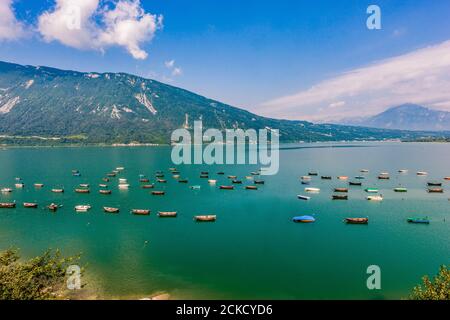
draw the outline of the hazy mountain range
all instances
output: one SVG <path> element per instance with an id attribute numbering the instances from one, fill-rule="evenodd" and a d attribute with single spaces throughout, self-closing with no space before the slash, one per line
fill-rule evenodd
<path id="1" fill-rule="evenodd" d="M 344 124 L 378 128 L 408 130 L 431 131 L 450 131 L 450 112 L 435 110 L 418 105 L 412 104 L 405 104 L 395 107 L 393 107 L 377 115 L 365 118 L 348 119 L 339 121 L 339 123 Z"/>
<path id="2" fill-rule="evenodd" d="M 147 143 L 169 143 L 172 130 L 182 127 L 191 127 L 193 120 L 202 119 L 204 126 L 223 130 L 229 128 L 256 129 L 269 128 L 280 129 L 281 141 L 325 141 L 348 140 L 412 139 L 429 134 L 402 131 L 327 124 L 315 124 L 305 121 L 278 120 L 262 117 L 217 101 L 159 82 L 124 73 L 88 73 L 62 70 L 46 67 L 24 66 L 0 61 L 0 143 L 26 144 L 35 143 L 128 143 L 132 142 Z"/>

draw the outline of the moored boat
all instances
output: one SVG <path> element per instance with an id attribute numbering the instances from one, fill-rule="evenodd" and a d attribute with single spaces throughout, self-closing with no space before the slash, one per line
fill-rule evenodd
<path id="1" fill-rule="evenodd" d="M 442 193 L 444 192 L 443 188 L 428 188 L 428 193 Z"/>
<path id="2" fill-rule="evenodd" d="M 245 189 L 250 190 L 258 190 L 258 187 L 256 186 L 246 186 Z"/>
<path id="3" fill-rule="evenodd" d="M 137 215 L 148 215 L 150 214 L 150 210 L 144 209 L 132 209 L 131 212 L 132 214 Z"/>
<path id="4" fill-rule="evenodd" d="M 157 196 L 161 196 L 165 195 L 165 191 L 152 191 L 151 194 Z"/>
<path id="5" fill-rule="evenodd" d="M 61 207 L 61 206 L 54 203 L 51 203 L 51 204 L 47 206 L 47 210 L 48 209 L 51 211 L 57 211 L 57 209 Z"/>
<path id="6" fill-rule="evenodd" d="M 100 191 L 99 189 L 99 193 L 104 195 L 108 195 L 112 194 L 112 191 L 110 190 L 105 189 L 101 189 Z"/>
<path id="7" fill-rule="evenodd" d="M 348 200 L 348 195 L 332 195 L 332 200 Z"/>
<path id="8" fill-rule="evenodd" d="M 266 183 L 265 182 L 264 180 L 254 180 L 254 184 L 262 185 Z"/>
<path id="9" fill-rule="evenodd" d="M 450 177 L 446 177 L 443 179 L 449 181 L 450 179 Z"/>
<path id="10" fill-rule="evenodd" d="M 348 180 L 348 176 L 338 176 L 337 179 L 340 180 Z"/>
<path id="11" fill-rule="evenodd" d="M 321 176 L 321 179 L 324 180 L 332 180 L 332 177 L 330 176 Z"/>
<path id="12" fill-rule="evenodd" d="M 402 174 L 407 173 L 408 173 L 408 170 L 406 169 L 401 169 L 397 171 L 400 173 L 404 173 Z"/>
<path id="13" fill-rule="evenodd" d="M 216 215 L 199 215 L 194 217 L 194 220 L 198 222 L 212 222 L 216 221 L 217 217 Z"/>
<path id="14" fill-rule="evenodd" d="M 160 183 L 167 183 L 167 180 L 163 179 L 157 179 L 157 182 Z"/>
<path id="15" fill-rule="evenodd" d="M 199 185 L 192 185 L 194 186 L 190 186 L 190 189 L 196 190 L 200 190 L 201 188 L 201 186 Z"/>
<path id="16" fill-rule="evenodd" d="M 408 223 L 423 224 L 429 224 L 430 222 L 430 220 L 426 217 L 424 218 L 408 218 L 407 221 Z"/>
<path id="17" fill-rule="evenodd" d="M 363 176 L 355 176 L 355 179 L 359 180 L 363 180 L 366 178 Z"/>
<path id="18" fill-rule="evenodd" d="M 306 215 L 304 216 L 298 216 L 293 218 L 292 221 L 298 223 L 312 223 L 316 221 L 316 219 L 315 218 L 311 216 Z"/>
<path id="19" fill-rule="evenodd" d="M 440 182 L 429 182 L 428 181 L 427 186 L 438 186 L 438 187 L 442 186 L 442 183 Z"/>
<path id="20" fill-rule="evenodd" d="M 177 181 L 180 183 L 188 183 L 188 180 L 186 179 L 181 179 Z"/>
<path id="21" fill-rule="evenodd" d="M 367 218 L 345 218 L 344 221 L 348 224 L 368 224 L 369 219 Z"/>
<path id="22" fill-rule="evenodd" d="M 349 184 L 351 186 L 362 186 L 362 182 L 356 182 L 350 181 Z"/>
<path id="23" fill-rule="evenodd" d="M 377 193 L 380 191 L 376 188 L 367 188 L 366 187 L 365 192 L 370 193 Z"/>
<path id="24" fill-rule="evenodd" d="M 404 193 L 408 191 L 407 188 L 401 187 L 396 187 L 395 189 L 394 187 L 394 192 Z"/>
<path id="25" fill-rule="evenodd" d="M 307 192 L 312 193 L 316 193 L 320 192 L 320 188 L 316 188 L 308 187 L 304 189 L 306 193 Z"/>
<path id="26" fill-rule="evenodd" d="M 227 186 L 223 185 L 219 187 L 220 189 L 225 190 L 233 190 L 234 188 L 234 186 Z"/>
<path id="27" fill-rule="evenodd" d="M 162 218 L 169 217 L 169 218 L 172 217 L 177 217 L 177 212 L 165 212 L 159 211 L 158 214 L 158 216 Z"/>
<path id="28" fill-rule="evenodd" d="M 19 189 L 24 188 L 25 184 L 24 186 L 24 183 L 17 183 L 16 182 L 15 187 Z"/>
<path id="29" fill-rule="evenodd" d="M 336 188 L 335 187 L 334 192 L 343 193 L 348 193 L 348 188 Z"/>
<path id="30" fill-rule="evenodd" d="M 90 193 L 90 190 L 86 188 L 87 189 L 82 189 L 79 188 L 75 189 L 76 194 L 77 193 L 81 193 L 85 194 Z"/>
<path id="31" fill-rule="evenodd" d="M 361 169 L 360 172 L 363 173 L 369 173 L 369 170 L 367 169 Z"/>
<path id="32" fill-rule="evenodd" d="M 82 188 L 89 188 L 89 184 L 79 184 L 79 187 Z"/>
<path id="33" fill-rule="evenodd" d="M 130 189 L 129 188 L 130 185 L 129 184 L 122 183 L 118 185 L 118 188 L 122 190 Z"/>
<path id="34" fill-rule="evenodd" d="M 139 179 L 139 182 L 144 183 L 148 183 L 149 181 L 149 179 L 147 178 L 143 178 Z"/>
<path id="35" fill-rule="evenodd" d="M 128 182 L 126 178 L 120 178 L 118 179 L 119 183 L 120 184 L 127 184 Z"/>
<path id="36" fill-rule="evenodd" d="M 91 208 L 91 206 L 89 205 L 78 205 L 76 206 L 75 207 L 75 211 L 78 212 L 86 212 L 90 210 Z"/>
<path id="37" fill-rule="evenodd" d="M 225 173 L 223 172 L 217 172 L 217 175 L 225 175 Z"/>
<path id="38" fill-rule="evenodd" d="M 51 190 L 51 192 L 56 193 L 64 193 L 64 189 L 62 188 L 55 188 Z"/>
<path id="39" fill-rule="evenodd" d="M 236 177 L 238 176 L 233 175 L 229 175 L 228 178 L 229 179 L 233 180 L 238 178 Z"/>
<path id="40" fill-rule="evenodd" d="M 119 208 L 107 207 L 103 207 L 104 212 L 109 213 L 119 213 L 120 209 Z"/>
<path id="41" fill-rule="evenodd" d="M 419 171 L 415 174 L 417 174 L 417 176 L 424 176 L 428 175 L 428 173 L 424 171 Z"/>
<path id="42" fill-rule="evenodd" d="M 390 178 L 390 176 L 385 174 L 380 174 L 378 177 L 379 180 L 389 180 Z"/>
<path id="43" fill-rule="evenodd" d="M 312 180 L 311 176 L 303 176 L 299 178 L 302 180 L 305 181 L 311 181 Z"/>
<path id="44" fill-rule="evenodd" d="M 154 185 L 152 184 L 148 184 L 146 185 L 142 185 L 142 188 L 145 189 L 150 189 L 154 188 Z"/>
<path id="45" fill-rule="evenodd" d="M 303 195 L 297 195 L 297 198 L 301 200 L 310 200 L 311 198 L 311 197 Z"/>
<path id="46" fill-rule="evenodd" d="M 213 179 L 209 179 L 211 180 L 208 180 L 208 183 L 212 185 L 215 185 L 217 181 L 218 180 Z"/>
<path id="47" fill-rule="evenodd" d="M 99 184 L 99 187 L 102 188 L 106 188 L 109 186 L 106 184 Z"/>
<path id="48" fill-rule="evenodd" d="M 383 199 L 384 198 L 380 195 L 375 195 L 377 196 L 369 196 L 368 195 L 367 200 L 372 201 L 382 201 Z"/>
<path id="49" fill-rule="evenodd" d="M 37 203 L 33 203 L 25 202 L 23 203 L 23 207 L 28 208 L 38 208 L 38 204 Z"/>
<path id="50" fill-rule="evenodd" d="M 35 183 L 34 186 L 36 188 L 40 188 L 44 187 L 44 184 L 40 183 Z"/>
<path id="51" fill-rule="evenodd" d="M 16 207 L 16 203 L 14 202 L 8 202 L 6 203 L 0 203 L 0 208 L 14 208 Z"/>
<path id="52" fill-rule="evenodd" d="M 102 181 L 104 182 L 108 182 L 111 180 L 108 178 L 102 178 Z"/>
<path id="53" fill-rule="evenodd" d="M 116 177 L 117 174 L 113 172 L 109 173 L 107 173 L 107 176 L 110 177 Z"/>
<path id="54" fill-rule="evenodd" d="M 242 184 L 242 181 L 240 180 L 232 180 L 232 183 L 235 184 Z"/>
<path id="55" fill-rule="evenodd" d="M 2 188 L 1 191 L 3 193 L 11 193 L 13 190 L 10 188 Z"/>
<path id="56" fill-rule="evenodd" d="M 307 174 L 310 176 L 318 176 L 318 173 L 314 171 L 310 172 Z"/>

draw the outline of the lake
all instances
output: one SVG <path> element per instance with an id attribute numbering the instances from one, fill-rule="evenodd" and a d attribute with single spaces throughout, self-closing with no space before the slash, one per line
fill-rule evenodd
<path id="1" fill-rule="evenodd" d="M 280 154 L 280 170 L 277 175 L 263 177 L 265 184 L 258 186 L 258 190 L 245 190 L 244 186 L 253 183 L 244 178 L 260 167 L 253 165 L 179 165 L 180 177 L 190 179 L 188 184 L 179 183 L 169 173 L 171 147 L 133 147 L 5 148 L 0 151 L 0 186 L 14 188 L 11 194 L 0 194 L 1 202 L 17 201 L 17 209 L 0 209 L 0 250 L 16 246 L 24 257 L 34 257 L 48 248 L 59 248 L 65 256 L 82 253 L 82 262 L 86 267 L 86 289 L 98 298 L 141 298 L 160 292 L 168 292 L 172 298 L 237 299 L 396 299 L 406 297 L 424 274 L 436 274 L 440 264 L 450 264 L 450 207 L 447 182 L 442 179 L 450 174 L 450 145 L 435 143 L 344 143 L 283 145 Z M 370 170 L 361 187 L 350 186 L 349 201 L 331 201 L 334 187 L 347 187 L 348 182 L 336 180 L 337 175 L 358 176 L 362 168 Z M 149 190 L 140 188 L 139 175 L 144 174 L 154 183 L 157 170 L 164 171 L 167 184 L 155 183 L 155 190 L 166 190 L 166 196 L 152 196 Z M 312 170 L 318 172 L 319 177 L 313 177 L 310 186 L 321 188 L 320 194 L 311 194 L 311 201 L 298 200 L 297 194 L 306 194 L 299 178 Z M 126 169 L 110 182 L 111 196 L 98 194 L 98 185 L 106 173 L 121 165 Z M 381 267 L 381 290 L 367 290 L 367 268 L 370 264 Z M 381 202 L 369 202 L 364 191 L 366 187 L 377 187 L 385 199 Z M 233 190 L 219 190 L 218 185 L 230 183 L 227 175 L 237 175 L 244 182 Z M 428 194 L 426 183 L 435 180 L 443 183 L 444 194 Z M 346 225 L 342 220 L 347 217 L 369 217 L 369 225 Z M 299 215 L 314 215 L 316 222 L 312 224 L 295 224 L 291 218 Z M 207 214 L 218 215 L 215 223 L 195 223 L 192 217 Z M 430 225 L 408 224 L 407 217 L 429 217 Z M 73 189 L 81 183 L 90 183 L 91 194 L 76 194 Z M 150 216 L 133 216 L 129 210 L 134 208 L 147 208 L 151 210 Z M 178 211 L 178 218 L 158 218 L 157 211 Z M 211 186 L 200 175 L 201 171 L 210 171 L 210 179 L 218 179 L 217 186 Z M 88 213 L 75 213 L 74 205 L 89 204 L 93 207 Z M 129 190 L 118 190 L 118 177 L 128 178 Z M 44 207 L 52 202 L 64 204 L 56 213 L 51 213 Z M 103 206 L 118 207 L 122 210 L 116 215 L 103 213 Z M 39 209 L 22 208 L 22 202 L 39 202 Z M 14 189 L 15 177 L 21 177 L 26 186 L 22 189 Z M 386 171 L 391 174 L 391 180 L 377 180 L 378 173 Z M 394 193 L 393 187 L 406 186 L 408 193 Z M 50 193 L 51 189 L 60 186 L 66 190 L 63 194 Z M 81 171 L 81 177 L 71 176 L 73 168 Z M 321 180 L 319 175 L 331 175 L 333 180 Z M 45 183 L 42 189 L 33 188 L 33 183 Z M 429 176 L 417 176 L 416 171 L 427 171 Z M 409 174 L 398 174 L 398 169 L 409 169 Z M 201 190 L 191 190 L 190 185 L 201 185 Z M 226 172 L 224 176 L 215 175 L 220 171 Z"/>

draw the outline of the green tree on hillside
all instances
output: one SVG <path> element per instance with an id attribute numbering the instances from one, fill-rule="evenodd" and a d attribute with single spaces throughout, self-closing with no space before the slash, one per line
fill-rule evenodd
<path id="1" fill-rule="evenodd" d="M 414 287 L 413 291 L 409 298 L 412 300 L 450 300 L 450 270 L 446 265 L 441 266 L 438 274 L 432 279 L 429 278 L 429 276 L 424 276 L 422 279 L 422 284 Z"/>

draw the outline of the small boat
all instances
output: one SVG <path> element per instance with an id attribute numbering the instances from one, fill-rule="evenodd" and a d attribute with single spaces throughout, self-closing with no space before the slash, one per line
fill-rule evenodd
<path id="1" fill-rule="evenodd" d="M 117 175 L 119 172 L 119 170 L 114 170 L 111 172 Z"/>
<path id="2" fill-rule="evenodd" d="M 369 173 L 369 170 L 367 169 L 361 169 L 360 172 L 363 173 Z"/>
<path id="3" fill-rule="evenodd" d="M 36 203 L 30 203 L 27 202 L 23 203 L 23 206 L 26 208 L 38 208 L 38 204 Z"/>
<path id="4" fill-rule="evenodd" d="M 419 171 L 415 174 L 417 174 L 417 176 L 424 176 L 428 175 L 428 173 L 424 171 Z"/>
<path id="5" fill-rule="evenodd" d="M 348 200 L 348 195 L 332 195 L 332 200 Z"/>
<path id="6" fill-rule="evenodd" d="M 203 179 L 208 179 L 209 177 L 209 175 L 205 174 L 204 175 L 200 175 L 200 178 Z"/>
<path id="7" fill-rule="evenodd" d="M 232 180 L 232 183 L 235 184 L 242 184 L 242 181 L 240 180 Z M 256 181 L 255 182 L 256 184 Z"/>
<path id="8" fill-rule="evenodd" d="M 112 191 L 110 190 L 103 189 L 99 190 L 99 193 L 104 195 L 108 195 L 112 194 Z"/>
<path id="9" fill-rule="evenodd" d="M 304 180 L 306 181 L 301 181 L 301 184 L 304 185 L 310 185 L 311 183 L 311 181 L 308 181 Z"/>
<path id="10" fill-rule="evenodd" d="M 178 169 L 171 167 L 173 168 L 169 168 L 169 172 L 170 170 L 172 172 L 177 170 Z"/>
<path id="11" fill-rule="evenodd" d="M 109 173 L 107 173 L 107 177 L 116 177 L 117 174 L 113 172 Z"/>
<path id="12" fill-rule="evenodd" d="M 14 202 L 10 202 L 12 203 L 0 203 L 0 208 L 14 208 L 16 207 L 16 203 Z"/>
<path id="13" fill-rule="evenodd" d="M 81 193 L 85 194 L 90 193 L 90 190 L 88 189 L 82 189 L 79 188 L 75 189 L 76 194 L 77 193 Z"/>
<path id="14" fill-rule="evenodd" d="M 158 216 L 162 218 L 164 218 L 169 217 L 167 218 L 173 217 L 177 217 L 177 212 L 160 212 L 162 211 L 158 212 Z"/>
<path id="15" fill-rule="evenodd" d="M 200 222 L 212 222 L 216 221 L 217 218 L 216 215 L 201 215 L 199 216 L 195 216 L 194 219 L 195 221 Z"/>
<path id="16" fill-rule="evenodd" d="M 260 175 L 260 172 L 251 172 L 250 174 L 255 176 Z"/>
<path id="17" fill-rule="evenodd" d="M 53 189 L 52 188 L 51 192 L 56 193 L 64 193 L 64 189 L 60 188 L 59 189 L 57 188 Z"/>
<path id="18" fill-rule="evenodd" d="M 122 167 L 117 167 L 116 170 L 118 171 L 122 171 L 126 168 Z"/>
<path id="19" fill-rule="evenodd" d="M 181 179 L 177 181 L 180 183 L 188 183 L 188 180 L 186 179 Z"/>
<path id="20" fill-rule="evenodd" d="M 157 182 L 160 183 L 167 183 L 167 180 L 163 179 L 157 179 Z"/>
<path id="21" fill-rule="evenodd" d="M 256 186 L 246 186 L 245 189 L 250 190 L 258 190 L 258 187 Z"/>
<path id="22" fill-rule="evenodd" d="M 297 198 L 301 200 L 310 200 L 311 198 L 311 197 L 303 195 L 297 195 Z"/>
<path id="23" fill-rule="evenodd" d="M 391 176 L 387 175 L 380 174 L 378 177 L 379 180 L 388 180 L 391 178 L 389 177 Z"/>
<path id="24" fill-rule="evenodd" d="M 148 184 L 146 185 L 142 185 L 142 188 L 145 189 L 150 189 L 154 188 L 154 185 L 152 184 Z"/>
<path id="25" fill-rule="evenodd" d="M 378 189 L 374 188 L 367 188 L 366 187 L 365 192 L 370 193 L 378 193 L 379 191 Z"/>
<path id="26" fill-rule="evenodd" d="M 344 193 L 348 193 L 348 188 L 336 188 L 335 187 L 334 192 Z"/>
<path id="27" fill-rule="evenodd" d="M 394 187 L 394 192 L 404 193 L 408 191 L 407 188 L 401 187 L 396 187 L 395 189 Z"/>
<path id="28" fill-rule="evenodd" d="M 34 186 L 36 188 L 40 188 L 44 187 L 44 184 L 40 183 L 35 183 Z"/>
<path id="29" fill-rule="evenodd" d="M 180 172 L 176 170 L 177 171 L 173 171 L 171 172 L 173 176 L 175 176 L 180 174 Z"/>
<path id="30" fill-rule="evenodd" d="M 71 174 L 78 173 L 79 173 L 79 170 L 75 169 L 74 168 L 71 172 L 73 173 Z"/>
<path id="31" fill-rule="evenodd" d="M 299 223 L 311 223 L 315 222 L 315 218 L 311 216 L 305 215 L 306 216 L 301 216 L 295 217 L 291 220 L 294 222 Z"/>
<path id="32" fill-rule="evenodd" d="M 22 178 L 18 177 L 16 177 L 15 180 L 18 181 L 22 181 Z"/>
<path id="33" fill-rule="evenodd" d="M 332 180 L 332 177 L 330 176 L 321 176 L 321 179 L 324 180 Z"/>
<path id="34" fill-rule="evenodd" d="M 81 173 L 78 172 L 71 174 L 76 177 L 80 177 L 81 175 Z"/>
<path id="35" fill-rule="evenodd" d="M 158 178 L 163 178 L 166 176 L 163 174 L 156 174 L 155 177 Z"/>
<path id="36" fill-rule="evenodd" d="M 2 188 L 1 191 L 3 193 L 11 193 L 13 190 L 10 188 Z"/>
<path id="37" fill-rule="evenodd" d="M 363 180 L 366 178 L 363 176 L 355 176 L 355 179 L 359 180 Z"/>
<path id="38" fill-rule="evenodd" d="M 109 186 L 105 184 L 99 184 L 99 187 L 102 188 L 106 188 Z"/>
<path id="39" fill-rule="evenodd" d="M 450 177 L 446 177 L 443 179 L 449 181 L 450 179 Z"/>
<path id="40" fill-rule="evenodd" d="M 428 188 L 428 193 L 442 193 L 444 192 L 443 188 Z"/>
<path id="41" fill-rule="evenodd" d="M 148 215 L 150 214 L 150 210 L 144 209 L 132 209 L 131 212 L 132 214 L 137 215 Z"/>
<path id="42" fill-rule="evenodd" d="M 351 186 L 362 186 L 362 182 L 354 182 L 350 181 L 349 184 Z"/>
<path id="43" fill-rule="evenodd" d="M 127 179 L 123 178 L 122 178 L 117 179 L 119 180 L 119 184 L 127 184 L 128 183 Z"/>
<path id="44" fill-rule="evenodd" d="M 51 211 L 57 211 L 57 209 L 61 207 L 61 206 L 54 203 L 51 203 L 51 204 L 47 206 L 47 210 L 48 209 Z"/>
<path id="45" fill-rule="evenodd" d="M 148 183 L 149 181 L 149 179 L 147 178 L 141 178 L 139 181 L 139 182 L 144 183 Z"/>
<path id="46" fill-rule="evenodd" d="M 120 209 L 119 211 L 119 208 L 107 207 L 103 207 L 104 212 L 111 213 L 119 213 Z"/>
<path id="47" fill-rule="evenodd" d="M 348 180 L 348 176 L 338 176 L 337 179 L 340 180 Z"/>
<path id="48" fill-rule="evenodd" d="M 172 178 L 177 179 L 181 178 L 180 177 L 180 175 L 178 174 L 174 174 L 172 177 Z"/>
<path id="49" fill-rule="evenodd" d="M 427 186 L 438 186 L 438 187 L 442 186 L 442 183 L 440 182 L 429 182 L 428 181 Z"/>
<path id="50" fill-rule="evenodd" d="M 348 224 L 368 224 L 369 219 L 367 218 L 347 218 L 343 220 Z"/>
<path id="51" fill-rule="evenodd" d="M 217 182 L 217 180 L 211 179 L 207 181 L 209 182 L 208 183 L 212 185 L 215 185 Z"/>
<path id="52" fill-rule="evenodd" d="M 316 193 L 320 192 L 320 188 L 316 188 L 309 187 L 305 188 L 305 192 L 314 193 Z"/>
<path id="53" fill-rule="evenodd" d="M 223 172 L 217 172 L 217 175 L 225 175 L 225 173 Z"/>
<path id="54" fill-rule="evenodd" d="M 233 190 L 234 188 L 234 186 L 225 186 L 223 185 L 219 187 L 220 189 L 225 190 Z"/>
<path id="55" fill-rule="evenodd" d="M 190 189 L 196 190 L 200 190 L 201 188 L 201 186 L 199 185 L 193 185 L 195 186 L 190 186 Z"/>
<path id="56" fill-rule="evenodd" d="M 75 207 L 75 211 L 78 212 L 86 212 L 90 210 L 91 208 L 91 206 L 89 205 L 78 205 L 76 206 Z"/>
<path id="57" fill-rule="evenodd" d="M 367 200 L 372 201 L 382 201 L 383 199 L 384 198 L 380 195 L 375 195 L 377 196 L 369 196 L 368 195 Z"/>
<path id="58" fill-rule="evenodd" d="M 408 218 L 407 221 L 408 223 L 421 224 L 429 224 L 430 222 L 431 221 L 427 218 Z"/>
<path id="59" fill-rule="evenodd" d="M 302 176 L 300 179 L 304 181 L 311 181 L 312 180 L 311 176 Z"/>
<path id="60" fill-rule="evenodd" d="M 209 175 L 209 172 L 207 171 L 203 171 L 202 170 L 201 175 Z"/>
<path id="61" fill-rule="evenodd" d="M 264 180 L 254 180 L 254 184 L 262 185 L 266 183 L 265 182 Z"/>
<path id="62" fill-rule="evenodd" d="M 404 173 L 408 173 L 408 170 L 406 169 L 402 169 L 398 170 L 398 172 L 404 174 Z"/>
<path id="63" fill-rule="evenodd" d="M 165 195 L 165 191 L 152 191 L 151 194 L 157 196 L 161 196 Z"/>
<path id="64" fill-rule="evenodd" d="M 129 186 L 131 185 L 127 184 L 119 184 L 118 187 L 119 189 L 124 190 L 129 189 Z"/>
<path id="65" fill-rule="evenodd" d="M 246 176 L 246 178 L 245 176 L 246 180 L 252 180 L 255 178 L 252 176 Z"/>
<path id="66" fill-rule="evenodd" d="M 104 182 L 108 182 L 111 180 L 108 178 L 102 178 L 102 181 Z"/>
<path id="67" fill-rule="evenodd" d="M 237 176 L 233 175 L 229 175 L 228 178 L 229 179 L 233 179 L 231 180 L 237 179 Z"/>
<path id="68" fill-rule="evenodd" d="M 308 175 L 311 176 L 318 176 L 318 173 L 316 172 L 309 172 Z"/>
<path id="69" fill-rule="evenodd" d="M 89 184 L 79 184 L 79 187 L 82 188 L 89 188 Z"/>
<path id="70" fill-rule="evenodd" d="M 16 182 L 15 187 L 21 189 L 19 188 L 24 188 L 25 184 L 24 186 L 24 183 L 17 183 Z"/>

